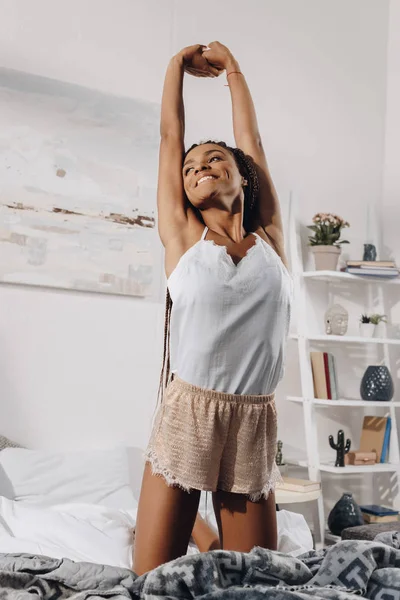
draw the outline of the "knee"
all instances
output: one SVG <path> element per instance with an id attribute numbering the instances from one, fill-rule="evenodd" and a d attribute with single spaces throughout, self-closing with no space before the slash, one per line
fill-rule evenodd
<path id="1" fill-rule="evenodd" d="M 268 549 L 272 551 L 277 551 L 278 549 L 278 541 L 276 540 L 273 541 L 268 544 L 267 550 Z"/>
<path id="2" fill-rule="evenodd" d="M 147 571 L 142 569 L 134 563 L 133 565 L 133 569 L 132 569 L 135 575 L 137 575 L 139 578 L 142 574 L 143 575 L 149 571 Z"/>

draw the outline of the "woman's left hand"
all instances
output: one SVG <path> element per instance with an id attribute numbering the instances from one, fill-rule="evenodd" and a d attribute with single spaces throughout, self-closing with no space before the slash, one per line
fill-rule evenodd
<path id="1" fill-rule="evenodd" d="M 199 44 L 194 45 L 183 48 L 178 55 L 182 57 L 185 72 L 197 77 L 217 77 L 222 71 L 210 65 L 203 54 L 203 52 L 206 46 Z"/>
<path id="2" fill-rule="evenodd" d="M 219 42 L 216 41 L 209 44 L 203 51 L 203 55 L 209 64 L 221 71 L 227 69 L 231 65 L 236 62 L 232 54 L 228 48 Z"/>

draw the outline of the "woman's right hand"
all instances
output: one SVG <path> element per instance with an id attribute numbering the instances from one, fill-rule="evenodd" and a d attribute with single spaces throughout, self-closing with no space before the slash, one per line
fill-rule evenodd
<path id="1" fill-rule="evenodd" d="M 222 70 L 208 63 L 203 54 L 203 52 L 206 46 L 199 44 L 189 46 L 182 49 L 177 56 L 182 58 L 185 72 L 197 77 L 216 77 L 221 74 Z"/>

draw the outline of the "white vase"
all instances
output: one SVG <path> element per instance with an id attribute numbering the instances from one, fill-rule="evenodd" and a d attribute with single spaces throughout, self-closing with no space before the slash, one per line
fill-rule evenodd
<path id="1" fill-rule="evenodd" d="M 373 337 L 375 329 L 376 326 L 372 323 L 361 323 L 359 324 L 360 330 L 360 336 L 363 337 Z"/>
<path id="2" fill-rule="evenodd" d="M 339 257 L 341 250 L 340 246 L 326 245 L 317 245 L 311 246 L 311 250 L 314 254 L 315 268 L 317 270 L 331 270 L 336 271 Z"/>

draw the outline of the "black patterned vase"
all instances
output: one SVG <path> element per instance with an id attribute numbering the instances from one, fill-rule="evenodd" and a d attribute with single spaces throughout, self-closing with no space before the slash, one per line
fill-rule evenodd
<path id="1" fill-rule="evenodd" d="M 363 261 L 375 261 L 377 256 L 376 247 L 372 244 L 366 243 L 365 245 L 364 243 L 364 248 Z"/>
<path id="2" fill-rule="evenodd" d="M 388 369 L 386 366 L 369 366 L 366 370 L 362 379 L 360 387 L 360 394 L 362 399 L 368 401 L 389 401 L 393 398 L 394 392 L 394 387 L 392 378 Z"/>
<path id="3" fill-rule="evenodd" d="M 364 524 L 364 522 L 360 507 L 357 504 L 350 493 L 344 493 L 340 499 L 335 505 L 329 515 L 328 520 L 328 527 L 332 534 L 340 536 L 343 530 L 349 527 L 359 526 Z"/>

